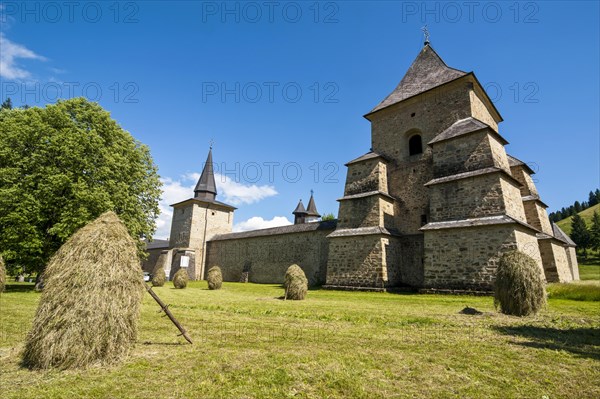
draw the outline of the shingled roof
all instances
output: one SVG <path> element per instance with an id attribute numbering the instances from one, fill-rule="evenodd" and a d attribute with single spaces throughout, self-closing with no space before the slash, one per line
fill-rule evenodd
<path id="1" fill-rule="evenodd" d="M 311 191 L 311 195 L 306 212 L 307 216 L 318 217 L 322 216 L 318 213 L 315 202 L 313 197 L 312 190 Z"/>
<path id="2" fill-rule="evenodd" d="M 195 198 L 207 200 L 214 201 L 217 193 L 213 168 L 212 151 L 212 147 L 209 151 L 206 162 L 201 175 L 196 186 L 194 190 L 195 194 Z"/>
<path id="3" fill-rule="evenodd" d="M 298 204 L 294 211 L 292 213 L 296 215 L 297 214 L 305 214 L 307 213 L 305 208 L 303 204 L 301 199 L 300 199 Z"/>
<path id="4" fill-rule="evenodd" d="M 439 142 L 447 140 L 460 136 L 480 131 L 491 127 L 478 119 L 471 117 L 463 119 L 459 120 L 453 124 L 448 128 L 438 135 L 436 137 L 427 143 L 430 145 Z M 498 136 L 503 144 L 507 144 L 508 142 L 498 134 L 493 133 Z"/>
<path id="5" fill-rule="evenodd" d="M 508 162 L 510 167 L 521 166 L 531 175 L 531 174 L 535 174 L 535 171 L 532 170 L 527 163 L 524 162 L 511 155 L 507 154 Z"/>
<path id="6" fill-rule="evenodd" d="M 560 227 L 554 223 L 552 223 L 553 234 L 555 238 L 563 242 L 569 246 L 573 247 L 577 246 L 575 242 L 565 233 L 560 228 Z"/>
<path id="7" fill-rule="evenodd" d="M 217 235 L 210 239 L 209 241 L 218 241 L 256 237 L 306 232 L 319 231 L 332 231 L 336 228 L 337 220 L 326 220 L 328 221 L 313 222 L 276 227 L 256 230 L 241 232 L 223 234 Z"/>
<path id="8" fill-rule="evenodd" d="M 390 94 L 373 109 L 369 113 L 373 113 L 411 97 L 466 75 L 467 73 L 447 66 L 445 63 L 428 43 L 422 49 L 394 91 Z"/>

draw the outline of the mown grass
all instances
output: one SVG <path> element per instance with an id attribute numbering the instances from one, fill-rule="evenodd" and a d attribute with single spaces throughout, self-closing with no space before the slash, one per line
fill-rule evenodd
<path id="1" fill-rule="evenodd" d="M 586 282 L 560 283 L 549 284 L 547 288 L 548 296 L 549 298 L 562 299 L 568 299 L 582 301 L 600 301 L 600 282 L 596 281 L 590 281 Z"/>
<path id="2" fill-rule="evenodd" d="M 356 398 L 464 398 L 468 397 L 515 398 L 593 398 L 600 397 L 600 316 L 597 302 L 550 298 L 546 309 L 535 317 L 521 318 L 502 315 L 494 311 L 492 297 L 481 297 L 350 292 L 310 290 L 305 301 L 282 301 L 283 289 L 276 285 L 225 283 L 220 291 L 208 290 L 205 282 L 191 282 L 186 290 L 175 290 L 170 283 L 155 290 L 190 333 L 195 345 L 186 344 L 172 324 L 157 313 L 158 307 L 149 295 L 144 298 L 139 339 L 129 358 L 120 366 L 63 372 L 53 371 L 30 371 L 19 366 L 19 353 L 34 314 L 39 294 L 32 291 L 14 290 L 12 286 L 0 296 L 0 383 L 3 398 Z M 466 305 L 484 312 L 479 316 L 458 314 Z"/>
<path id="3" fill-rule="evenodd" d="M 600 254 L 590 254 L 586 259 L 578 258 L 580 277 L 581 280 L 600 280 Z"/>

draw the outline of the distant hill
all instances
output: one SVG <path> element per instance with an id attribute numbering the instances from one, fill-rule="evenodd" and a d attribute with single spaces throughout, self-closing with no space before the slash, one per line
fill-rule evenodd
<path id="1" fill-rule="evenodd" d="M 592 225 L 592 219 L 594 211 L 600 212 L 600 204 L 597 204 L 578 213 L 585 221 L 588 228 Z M 557 222 L 556 223 L 566 234 L 571 235 L 571 224 L 572 216 L 569 217 L 564 219 Z"/>

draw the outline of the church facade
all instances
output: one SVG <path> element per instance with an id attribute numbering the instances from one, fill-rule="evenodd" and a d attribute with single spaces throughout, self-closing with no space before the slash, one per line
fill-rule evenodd
<path id="1" fill-rule="evenodd" d="M 504 146 L 508 143 L 497 128 L 502 118 L 473 72 L 464 72 L 447 66 L 429 44 L 425 44 L 398 86 L 366 116 L 372 127 L 370 151 L 347 163 L 347 175 L 336 221 L 321 221 L 312 194 L 307 208 L 300 202 L 294 211 L 294 225 L 239 233 L 231 233 L 235 207 L 216 201 L 217 190 L 212 169 L 212 150 L 209 155 L 193 198 L 173 205 L 174 211 L 169 245 L 150 249 L 151 257 L 144 267 L 150 272 L 158 261 L 173 275 L 185 259 L 191 279 L 202 279 L 209 266 L 220 265 L 225 281 L 250 281 L 262 283 L 281 283 L 288 266 L 296 262 L 303 268 L 311 284 L 332 288 L 384 290 L 404 286 L 429 289 L 488 290 L 492 288 L 497 262 L 503 252 L 518 249 L 534 259 L 548 282 L 579 280 L 574 243 L 555 224 L 551 224 L 531 176 L 534 172 L 527 164 L 506 153 Z"/>

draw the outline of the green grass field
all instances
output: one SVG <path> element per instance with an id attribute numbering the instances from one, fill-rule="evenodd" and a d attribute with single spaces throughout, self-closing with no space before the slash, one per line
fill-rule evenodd
<path id="1" fill-rule="evenodd" d="M 32 291 L 30 285 L 12 285 L 0 297 L 1 318 L 0 351 L 0 387 L 4 398 L 364 398 L 600 398 L 600 302 L 550 298 L 548 308 L 534 318 L 505 317 L 494 310 L 491 297 L 483 297 L 347 292 L 312 290 L 305 301 L 284 301 L 277 299 L 284 292 L 278 285 L 226 283 L 221 291 L 207 291 L 205 282 L 192 282 L 186 290 L 176 290 L 169 286 L 155 289 L 194 338 L 194 345 L 186 344 L 172 324 L 157 312 L 158 307 L 149 295 L 145 295 L 138 342 L 128 359 L 122 365 L 73 371 L 30 371 L 19 366 L 19 355 L 40 295 Z M 463 315 L 458 312 L 467 305 L 482 311 L 483 315 Z"/>
<path id="2" fill-rule="evenodd" d="M 584 219 L 588 228 L 591 227 L 593 214 L 595 210 L 600 213 L 600 203 L 593 206 L 580 212 L 579 211 L 580 216 Z M 561 220 L 555 223 L 567 234 L 570 235 L 571 231 L 571 224 L 572 216 Z"/>

